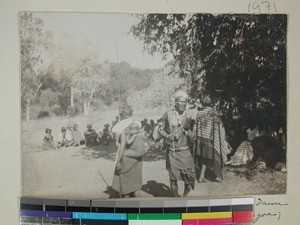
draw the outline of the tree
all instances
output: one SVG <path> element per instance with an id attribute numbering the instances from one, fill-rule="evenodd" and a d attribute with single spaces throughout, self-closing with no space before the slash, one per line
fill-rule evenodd
<path id="1" fill-rule="evenodd" d="M 43 31 L 43 22 L 41 19 L 33 17 L 32 13 L 25 12 L 20 14 L 20 42 L 21 64 L 21 91 L 22 97 L 21 101 L 22 111 L 26 111 L 26 121 L 30 121 L 30 108 L 31 102 L 36 96 L 39 92 L 41 88 L 44 84 L 41 80 L 42 74 L 42 70 L 46 67 L 47 63 L 48 48 L 51 48 L 51 33 Z"/>
<path id="2" fill-rule="evenodd" d="M 81 60 L 79 66 L 78 64 L 78 68 L 75 73 L 72 77 L 72 81 L 75 91 L 79 93 L 83 97 L 84 101 L 83 105 L 84 107 L 84 113 L 86 116 L 89 115 L 91 103 L 95 92 L 97 88 L 98 88 L 102 85 L 104 85 L 108 82 L 109 78 L 109 65 L 101 60 L 97 54 L 93 54 Z"/>
<path id="3" fill-rule="evenodd" d="M 90 110 L 90 106 L 95 92 L 98 87 L 97 84 L 101 83 L 101 79 L 107 75 L 101 72 L 101 65 L 104 68 L 106 64 L 99 58 L 100 49 L 97 48 L 89 42 L 85 41 L 78 43 L 69 33 L 65 33 L 57 38 L 55 44 L 50 50 L 51 58 L 51 65 L 48 69 L 50 77 L 59 82 L 58 88 L 61 93 L 59 104 L 63 112 L 68 113 L 71 115 L 75 115 L 80 110 L 78 105 L 82 105 L 83 110 L 87 116 Z M 98 77 L 96 73 L 100 74 Z"/>
<path id="4" fill-rule="evenodd" d="M 126 100 L 133 92 L 142 90 L 146 88 L 150 85 L 152 75 L 156 72 L 154 70 L 144 69 L 144 70 L 132 67 L 128 63 L 123 61 L 119 63 L 110 63 L 110 80 L 107 86 L 108 90 L 107 90 L 110 95 L 114 97 L 113 101 L 121 102 Z"/>
<path id="5" fill-rule="evenodd" d="M 186 90 L 189 88 L 186 79 L 179 77 L 178 74 L 179 71 L 176 69 L 173 60 L 167 64 L 163 69 L 156 71 L 156 73 L 152 75 L 150 85 L 142 90 L 138 90 L 134 93 L 128 98 L 130 105 L 137 109 L 145 108 L 148 109 L 159 108 L 164 107 L 164 110 L 168 109 L 172 106 L 174 93 L 179 90 Z"/>
<path id="6" fill-rule="evenodd" d="M 200 14 L 149 14 L 140 16 L 140 22 L 131 28 L 132 34 L 144 42 L 145 50 L 151 53 L 160 52 L 165 58 L 167 54 L 172 54 L 180 70 L 180 76 L 188 78 L 191 84 L 190 93 L 193 97 L 198 97 L 202 94 L 209 94 L 220 106 L 220 110 L 231 120 L 234 112 L 238 112 L 244 119 L 254 114 L 262 119 L 272 115 L 273 121 L 268 122 L 273 126 L 281 126 L 276 122 L 275 115 L 281 124 L 285 126 L 286 110 L 286 39 L 287 19 L 285 15 L 242 15 L 226 14 L 222 15 Z"/>

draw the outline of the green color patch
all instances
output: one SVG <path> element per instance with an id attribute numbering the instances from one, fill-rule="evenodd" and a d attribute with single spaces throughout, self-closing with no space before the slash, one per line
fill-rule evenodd
<path id="1" fill-rule="evenodd" d="M 181 214 L 177 213 L 160 213 L 150 214 L 146 213 L 144 214 L 128 214 L 127 217 L 128 220 L 181 220 Z"/>

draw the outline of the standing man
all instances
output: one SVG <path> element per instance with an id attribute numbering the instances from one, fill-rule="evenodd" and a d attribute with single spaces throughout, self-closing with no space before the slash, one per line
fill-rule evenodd
<path id="1" fill-rule="evenodd" d="M 225 129 L 217 111 L 213 108 L 213 104 L 211 100 L 207 95 L 201 99 L 203 109 L 198 112 L 196 120 L 195 132 L 196 136 L 195 151 L 197 161 L 200 168 L 201 168 L 199 182 L 206 182 L 205 175 L 206 169 L 208 168 L 212 170 L 216 178 L 216 180 L 220 182 L 223 178 L 222 172 L 224 165 L 227 160 L 227 154 L 229 154 L 228 145 L 226 139 Z"/>
<path id="2" fill-rule="evenodd" d="M 184 182 L 184 191 L 183 196 L 186 197 L 190 191 L 190 190 L 194 189 L 195 177 L 195 169 L 194 164 L 189 145 L 189 139 L 192 139 L 192 132 L 189 130 L 191 118 L 189 114 L 186 113 L 186 109 L 188 97 L 185 92 L 180 91 L 175 94 L 175 105 L 173 109 L 169 111 L 164 114 L 161 121 L 162 125 L 159 129 L 159 134 L 165 139 L 165 143 L 167 147 L 166 158 L 166 167 L 169 173 L 170 181 L 170 187 L 174 197 L 179 197 L 178 192 L 178 186 L 177 181 L 180 180 Z"/>

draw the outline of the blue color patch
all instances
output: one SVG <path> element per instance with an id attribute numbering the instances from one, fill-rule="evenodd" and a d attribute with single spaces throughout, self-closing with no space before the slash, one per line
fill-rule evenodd
<path id="1" fill-rule="evenodd" d="M 41 217 L 58 218 L 72 218 L 72 213 L 70 212 L 63 212 L 49 211 L 31 210 L 20 210 L 20 216 L 24 216 Z"/>

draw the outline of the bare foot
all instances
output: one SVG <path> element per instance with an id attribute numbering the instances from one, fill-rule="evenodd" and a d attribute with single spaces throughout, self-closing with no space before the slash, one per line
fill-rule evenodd
<path id="1" fill-rule="evenodd" d="M 200 178 L 198 181 L 198 183 L 203 183 L 208 182 L 208 180 L 204 178 Z"/>
<path id="2" fill-rule="evenodd" d="M 216 177 L 216 179 L 215 179 L 217 182 L 221 182 L 222 180 L 222 178 L 220 177 Z"/>

